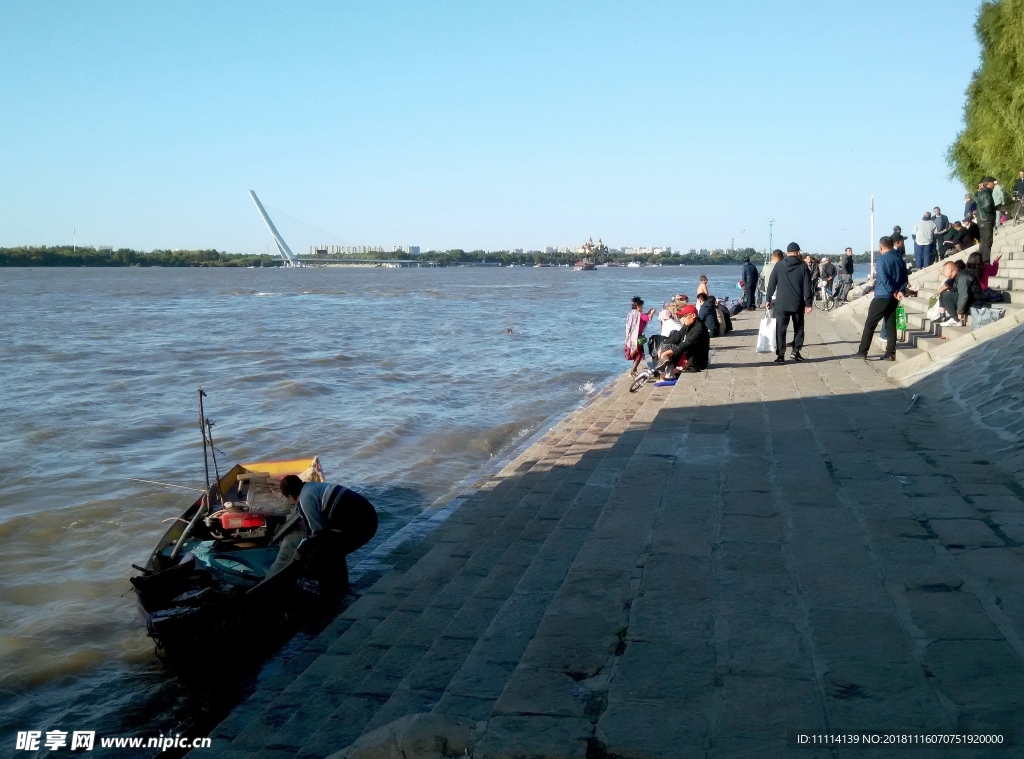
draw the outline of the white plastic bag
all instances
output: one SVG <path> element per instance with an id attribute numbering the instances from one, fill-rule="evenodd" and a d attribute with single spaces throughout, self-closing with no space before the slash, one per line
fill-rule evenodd
<path id="1" fill-rule="evenodd" d="M 932 322 L 936 321 L 940 318 L 942 311 L 942 306 L 937 302 L 929 308 L 926 314 L 926 318 Z"/>
<path id="2" fill-rule="evenodd" d="M 761 320 L 756 346 L 756 353 L 776 353 L 776 319 L 767 315 Z"/>

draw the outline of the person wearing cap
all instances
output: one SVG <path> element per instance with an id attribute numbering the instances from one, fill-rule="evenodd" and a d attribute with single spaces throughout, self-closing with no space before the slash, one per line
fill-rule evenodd
<path id="1" fill-rule="evenodd" d="M 786 335 L 789 323 L 793 322 L 794 334 L 792 359 L 799 362 L 804 360 L 800 352 L 804 341 L 804 316 L 812 311 L 813 291 L 809 269 L 800 259 L 800 246 L 792 241 L 787 247 L 786 257 L 772 270 L 766 292 L 766 306 L 772 310 L 776 321 L 776 350 L 777 356 L 774 363 L 785 364 Z"/>
<path id="2" fill-rule="evenodd" d="M 868 352 L 876 328 L 881 320 L 886 341 L 885 352 L 882 356 L 883 360 L 895 361 L 896 328 L 893 317 L 906 291 L 908 283 L 906 269 L 896 252 L 891 237 L 882 237 L 879 242 L 880 256 L 876 264 L 877 273 L 872 301 L 869 306 L 858 350 L 853 356 L 864 359 L 868 359 Z"/>
<path id="3" fill-rule="evenodd" d="M 936 227 L 930 212 L 925 212 L 921 220 L 917 222 L 912 233 L 914 241 L 914 260 L 916 269 L 921 270 L 934 263 L 934 250 Z"/>
<path id="4" fill-rule="evenodd" d="M 648 348 L 651 358 L 658 361 L 658 353 L 662 342 L 675 331 L 682 329 L 682 324 L 676 315 L 676 311 L 682 308 L 683 304 L 673 299 L 657 314 L 660 324 L 660 333 L 656 335 L 652 335 L 648 340 Z"/>
<path id="5" fill-rule="evenodd" d="M 825 284 L 826 291 L 831 294 L 833 291 L 833 285 L 838 272 L 837 267 L 831 262 L 828 256 L 823 257 L 819 266 L 819 272 L 820 278 Z"/>
<path id="6" fill-rule="evenodd" d="M 987 176 L 982 179 L 975 197 L 977 204 L 977 218 L 979 230 L 979 250 L 984 264 L 990 262 L 996 216 L 996 207 L 992 193 L 995 183 L 994 177 Z"/>
<path id="7" fill-rule="evenodd" d="M 909 266 L 906 259 L 907 253 L 905 246 L 906 237 L 900 236 L 896 238 L 892 238 L 893 242 L 893 249 L 904 266 L 907 271 Z"/>
<path id="8" fill-rule="evenodd" d="M 710 336 L 705 325 L 698 317 L 698 309 L 692 305 L 685 305 L 677 313 L 682 323 L 682 329 L 673 331 L 662 343 L 658 359 L 669 362 L 665 372 L 666 378 L 671 378 L 675 373 L 676 367 L 681 360 L 686 359 L 686 372 L 698 372 L 707 368 L 710 348 Z"/>
<path id="9" fill-rule="evenodd" d="M 743 282 L 744 301 L 744 307 L 748 310 L 756 310 L 756 293 L 759 274 L 758 270 L 748 255 L 744 260 L 744 264 L 742 268 L 741 278 Z"/>

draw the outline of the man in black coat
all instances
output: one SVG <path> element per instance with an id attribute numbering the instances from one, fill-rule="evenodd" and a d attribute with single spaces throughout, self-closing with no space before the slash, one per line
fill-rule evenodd
<path id="1" fill-rule="evenodd" d="M 785 364 L 786 335 L 788 324 L 792 319 L 794 327 L 793 353 L 792 359 L 799 362 L 804 360 L 800 353 L 804 340 L 804 317 L 812 311 L 813 293 L 810 271 L 800 258 L 800 246 L 793 241 L 787 247 L 787 256 L 774 267 L 766 291 L 766 302 L 773 311 L 776 322 L 776 349 L 777 357 L 773 363 Z"/>
<path id="2" fill-rule="evenodd" d="M 997 216 L 997 210 L 993 198 L 992 191 L 995 186 L 996 181 L 991 175 L 983 178 L 979 186 L 979 190 L 975 197 L 977 204 L 977 216 L 979 231 L 979 251 L 983 263 L 990 263 L 994 232 Z"/>
<path id="3" fill-rule="evenodd" d="M 706 327 L 698 317 L 698 309 L 691 304 L 682 308 L 679 314 L 683 326 L 681 330 L 676 330 L 663 340 L 658 357 L 663 361 L 668 360 L 670 366 L 666 371 L 666 378 L 672 378 L 676 366 L 681 359 L 687 358 L 686 372 L 700 372 L 708 367 L 710 344 L 710 336 Z"/>
<path id="4" fill-rule="evenodd" d="M 756 310 L 756 293 L 759 276 L 758 268 L 751 261 L 749 255 L 745 260 L 742 270 L 741 276 L 744 284 L 744 306 L 749 310 Z"/>

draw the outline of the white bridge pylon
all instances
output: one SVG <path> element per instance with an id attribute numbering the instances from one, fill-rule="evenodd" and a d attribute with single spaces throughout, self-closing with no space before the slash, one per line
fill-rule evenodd
<path id="1" fill-rule="evenodd" d="M 249 190 L 249 194 L 267 227 L 274 239 L 280 253 L 289 266 L 298 266 L 300 264 L 280 234 L 267 213 L 254 191 Z"/>

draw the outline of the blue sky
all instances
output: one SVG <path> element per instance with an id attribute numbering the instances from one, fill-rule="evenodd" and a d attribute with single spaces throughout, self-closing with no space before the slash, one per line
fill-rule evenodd
<path id="1" fill-rule="evenodd" d="M 612 245 L 670 245 L 675 248 L 767 245 L 767 219 L 775 218 L 775 243 L 795 240 L 811 251 L 868 248 L 868 196 L 876 195 L 877 236 L 898 223 L 907 228 L 935 203 L 960 214 L 963 190 L 949 180 L 944 154 L 961 125 L 963 94 L 978 60 L 974 0 L 823 2 L 400 2 L 64 2 L 0 0 L 0 245 L 70 243 L 75 227 L 79 244 L 265 251 L 269 238 L 245 191 L 255 189 L 296 253 L 314 243 L 499 249 L 574 244 L 599 236 Z"/>

